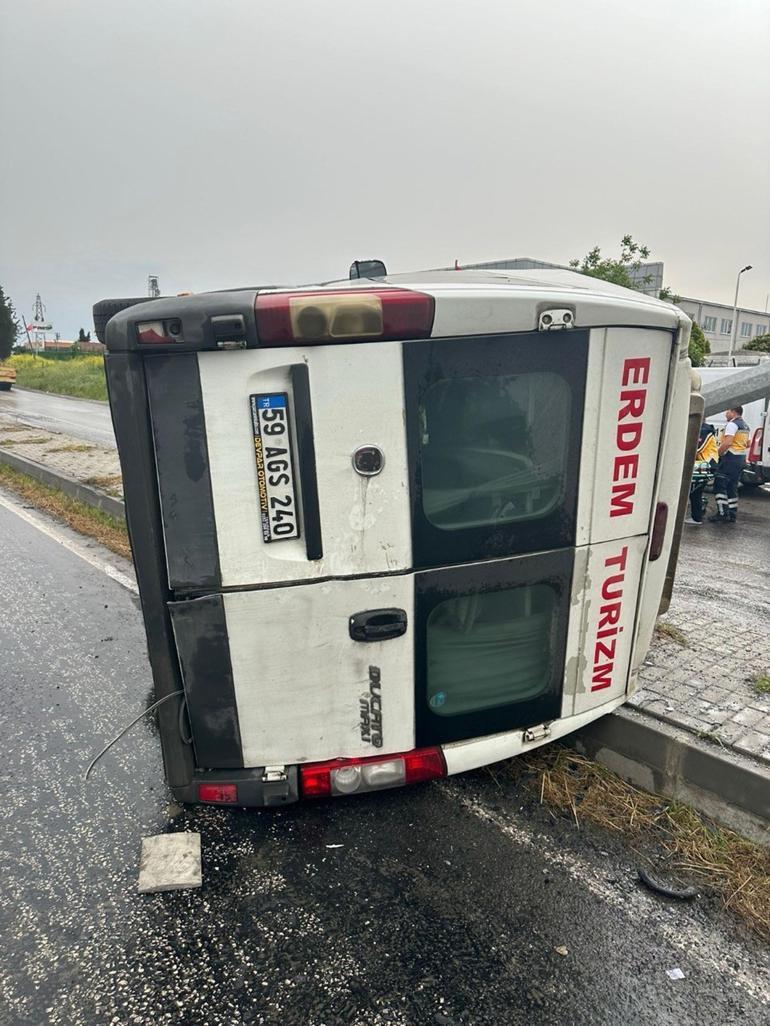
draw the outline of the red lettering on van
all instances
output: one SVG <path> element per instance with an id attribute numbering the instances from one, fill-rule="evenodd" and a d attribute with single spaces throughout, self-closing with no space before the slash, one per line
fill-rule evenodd
<path id="1" fill-rule="evenodd" d="M 641 444 L 643 432 L 643 415 L 646 404 L 647 389 L 638 388 L 621 388 L 615 440 L 617 453 L 613 462 L 612 483 L 609 514 L 611 518 L 633 514 L 639 462 L 638 450 Z M 623 365 L 621 381 L 623 385 L 646 385 L 649 379 L 650 357 L 627 358 Z"/>
<path id="2" fill-rule="evenodd" d="M 602 605 L 600 606 L 596 637 L 594 643 L 591 692 L 602 690 L 612 686 L 617 639 L 623 628 L 618 626 L 622 613 L 623 591 L 628 550 L 624 545 L 620 552 L 605 559 L 604 566 L 609 572 L 602 583 L 601 590 Z"/>

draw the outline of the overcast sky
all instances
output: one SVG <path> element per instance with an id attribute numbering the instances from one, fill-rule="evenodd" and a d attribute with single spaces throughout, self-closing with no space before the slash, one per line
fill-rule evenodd
<path id="1" fill-rule="evenodd" d="M 666 282 L 681 294 L 732 303 L 735 275 L 748 262 L 755 268 L 742 279 L 741 302 L 763 310 L 770 285 L 770 0 L 381 0 L 152 0 L 0 0 L 0 282 L 28 318 L 38 290 L 64 339 L 91 325 L 91 303 L 103 297 L 145 294 L 147 274 L 158 273 L 163 292 L 343 277 L 352 258 L 382 258 L 392 272 L 523 255 L 564 262 L 598 244 L 611 252 L 628 231 L 666 264 Z"/>

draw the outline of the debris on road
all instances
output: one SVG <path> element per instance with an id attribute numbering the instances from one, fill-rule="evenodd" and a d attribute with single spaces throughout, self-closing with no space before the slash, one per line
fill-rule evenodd
<path id="1" fill-rule="evenodd" d="M 554 948 L 555 953 L 559 954 L 561 956 L 566 956 L 569 954 L 568 947 L 561 945 Z"/>
<path id="2" fill-rule="evenodd" d="M 692 899 L 697 897 L 699 892 L 695 887 L 689 886 L 681 889 L 670 887 L 659 882 L 649 875 L 645 870 L 640 868 L 638 871 L 639 879 L 650 889 L 664 896 L 679 899 Z"/>
<path id="3" fill-rule="evenodd" d="M 677 980 L 684 979 L 685 975 L 681 969 L 677 967 L 675 967 L 666 971 L 666 975 L 672 980 Z"/>
<path id="4" fill-rule="evenodd" d="M 201 848 L 200 833 L 181 832 L 168 834 L 150 836 L 143 839 L 138 884 L 138 892 L 143 893 L 153 893 L 181 889 L 202 887 Z"/>

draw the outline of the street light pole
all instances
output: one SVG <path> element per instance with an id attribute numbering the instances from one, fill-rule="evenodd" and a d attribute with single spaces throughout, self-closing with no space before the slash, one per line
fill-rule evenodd
<path id="1" fill-rule="evenodd" d="M 728 367 L 733 363 L 734 355 L 733 357 L 737 335 L 737 328 L 738 298 L 741 274 L 752 269 L 752 265 L 747 265 L 739 270 L 736 282 L 736 286 L 733 313 L 731 337 L 730 346 L 728 354 Z"/>

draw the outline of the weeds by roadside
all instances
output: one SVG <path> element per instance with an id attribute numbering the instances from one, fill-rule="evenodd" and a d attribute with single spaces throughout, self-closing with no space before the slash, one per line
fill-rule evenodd
<path id="1" fill-rule="evenodd" d="M 0 447 L 7 448 L 19 445 L 41 445 L 46 444 L 51 440 L 48 438 L 41 437 L 22 438 L 14 438 L 8 439 L 4 437 L 0 437 Z"/>
<path id="2" fill-rule="evenodd" d="M 99 355 L 86 355 L 73 357 L 65 360 L 52 360 L 27 354 L 18 354 L 10 358 L 9 363 L 17 372 L 17 386 L 76 397 L 103 400 L 107 399 L 104 359 Z"/>
<path id="3" fill-rule="evenodd" d="M 130 559 L 131 555 L 127 531 L 124 524 L 109 515 L 71 498 L 60 491 L 44 485 L 4 464 L 0 464 L 0 484 L 6 487 L 34 507 L 66 524 L 79 533 L 95 540 L 117 554 Z"/>
<path id="4" fill-rule="evenodd" d="M 73 443 L 47 450 L 51 454 L 58 453 L 79 453 L 91 451 L 96 447 L 86 443 Z"/>
<path id="5" fill-rule="evenodd" d="M 672 869 L 694 875 L 720 895 L 725 907 L 732 910 L 765 939 L 770 940 L 770 850 L 743 838 L 731 831 L 708 821 L 686 805 L 656 796 L 634 787 L 601 765 L 569 749 L 555 746 L 514 759 L 511 764 L 514 773 L 528 773 L 542 803 L 568 813 L 578 827 L 586 820 L 639 843 L 654 841 L 661 845 L 671 858 Z"/>
<path id="6" fill-rule="evenodd" d="M 753 690 L 758 694 L 770 694 L 770 674 L 760 674 L 751 681 Z"/>
<path id="7" fill-rule="evenodd" d="M 114 496 L 120 496 L 122 493 L 122 476 L 119 474 L 109 474 L 105 475 L 93 475 L 84 479 L 85 484 L 98 488 Z"/>
<path id="8" fill-rule="evenodd" d="M 658 621 L 655 626 L 655 635 L 657 638 L 670 640 L 684 647 L 688 647 L 688 642 L 686 636 L 683 631 L 673 625 L 666 622 Z"/>

